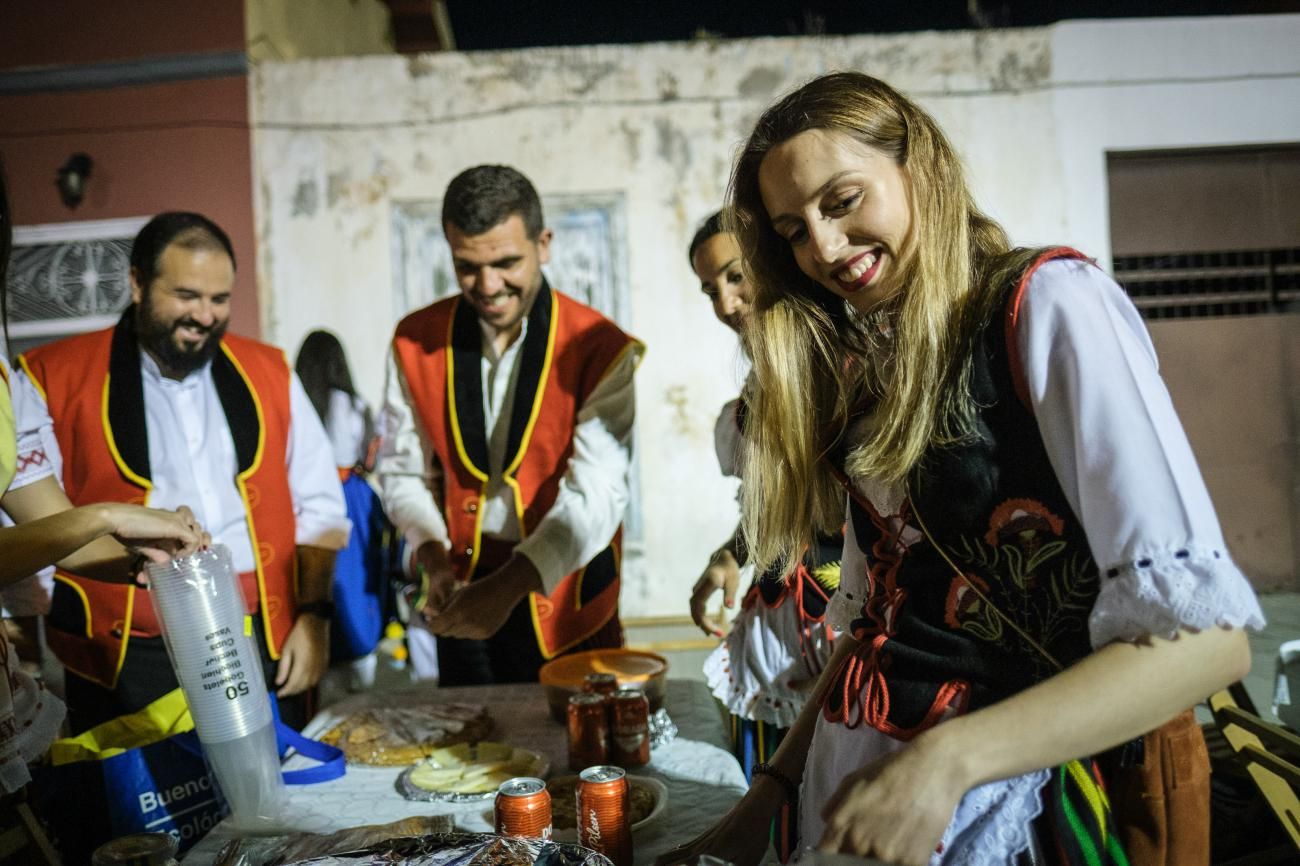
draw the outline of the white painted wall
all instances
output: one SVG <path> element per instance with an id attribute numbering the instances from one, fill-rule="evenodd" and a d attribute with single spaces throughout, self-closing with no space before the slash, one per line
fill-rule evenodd
<path id="1" fill-rule="evenodd" d="M 439 200 L 449 178 L 473 163 L 504 162 L 520 168 L 545 193 L 621 192 L 626 198 L 632 312 L 625 326 L 650 346 L 638 378 L 638 441 L 645 519 L 644 557 L 634 564 L 623 598 L 626 616 L 679 612 L 708 552 L 735 526 L 734 485 L 718 477 L 710 433 L 717 410 L 737 389 L 736 341 L 712 317 L 686 262 L 685 248 L 697 222 L 720 204 L 735 147 L 772 97 L 824 71 L 855 68 L 884 78 L 931 108 L 967 160 L 978 199 L 1022 243 L 1065 242 L 1109 259 L 1105 164 L 1106 150 L 1300 141 L 1300 16 L 1069 23 L 1033 30 L 706 42 L 267 63 L 255 67 L 251 92 L 263 334 L 293 352 L 307 330 L 324 325 L 341 334 L 349 349 L 359 385 L 373 401 L 380 392 L 385 347 L 396 319 L 391 297 L 390 207 L 395 200 Z"/>

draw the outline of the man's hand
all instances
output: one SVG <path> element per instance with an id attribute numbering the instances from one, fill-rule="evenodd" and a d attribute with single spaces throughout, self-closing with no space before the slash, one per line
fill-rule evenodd
<path id="1" fill-rule="evenodd" d="M 328 666 L 329 648 L 329 621 L 312 614 L 303 614 L 298 616 L 282 647 L 275 680 L 278 696 L 287 697 L 301 693 L 317 684 Z"/>
<path id="2" fill-rule="evenodd" d="M 423 574 L 420 590 L 423 594 L 421 602 L 420 613 L 427 622 L 442 611 L 451 595 L 455 585 L 455 577 L 446 549 L 440 542 L 429 541 L 422 544 L 416 552 L 415 559 Z"/>
<path id="3" fill-rule="evenodd" d="M 316 685 L 327 668 L 329 660 L 329 621 L 313 614 L 302 613 L 296 617 L 294 624 L 281 649 L 281 656 L 275 678 L 278 695 L 287 697 L 300 693 Z M 333 574 L 336 551 L 332 549 L 300 544 L 295 547 L 298 570 L 298 602 L 329 600 L 332 594 Z"/>
<path id="4" fill-rule="evenodd" d="M 707 613 L 707 606 L 710 599 L 719 589 L 723 589 L 723 603 L 726 608 L 733 608 L 740 579 L 739 564 L 730 549 L 723 547 L 714 553 L 708 566 L 693 587 L 690 603 L 691 616 L 697 626 L 710 636 L 723 637 L 723 632 L 719 623 L 715 622 Z"/>
<path id="5" fill-rule="evenodd" d="M 501 568 L 479 580 L 474 581 L 455 590 L 441 611 L 427 618 L 430 630 L 443 637 L 484 640 L 497 633 L 505 623 L 516 604 L 527 596 L 529 591 L 542 591 L 542 581 L 535 567 L 527 557 L 516 554 Z"/>

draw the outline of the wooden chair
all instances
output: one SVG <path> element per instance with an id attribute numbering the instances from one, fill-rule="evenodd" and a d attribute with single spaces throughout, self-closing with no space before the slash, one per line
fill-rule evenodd
<path id="1" fill-rule="evenodd" d="M 1247 859 L 1252 863 L 1294 862 L 1300 847 L 1300 762 L 1300 737 L 1279 725 L 1262 720 L 1240 682 L 1210 697 L 1209 704 L 1219 730 L 1236 755 L 1237 760 L 1252 780 L 1267 804 L 1281 824 L 1292 844 L 1279 851 L 1267 852 Z"/>
<path id="2" fill-rule="evenodd" d="M 37 866 L 60 866 L 61 861 L 45 835 L 39 823 L 20 793 L 0 799 L 0 863 L 30 864 Z"/>

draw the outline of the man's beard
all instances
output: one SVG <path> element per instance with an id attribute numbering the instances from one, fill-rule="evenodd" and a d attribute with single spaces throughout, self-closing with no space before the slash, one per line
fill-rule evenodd
<path id="1" fill-rule="evenodd" d="M 182 378 L 202 367 L 214 357 L 228 324 L 226 319 L 206 328 L 188 317 L 171 322 L 159 321 L 146 298 L 140 305 L 136 318 L 137 337 L 140 345 L 153 355 L 164 372 Z M 175 335 L 178 329 L 189 326 L 205 334 L 207 338 L 203 343 L 185 349 L 176 342 Z"/>

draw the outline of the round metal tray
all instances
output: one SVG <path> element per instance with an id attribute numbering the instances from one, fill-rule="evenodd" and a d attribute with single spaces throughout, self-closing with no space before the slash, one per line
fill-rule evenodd
<path id="1" fill-rule="evenodd" d="M 496 794 L 496 788 L 490 791 L 477 793 L 462 793 L 434 791 L 417 786 L 410 781 L 410 776 L 419 765 L 418 763 L 407 768 L 400 773 L 395 784 L 397 790 L 406 800 L 425 802 L 464 803 L 475 803 L 493 799 Z M 534 750 L 516 748 L 516 751 L 522 751 L 533 757 L 535 772 L 529 774 L 544 779 L 550 769 L 550 759 L 545 755 Z"/>

